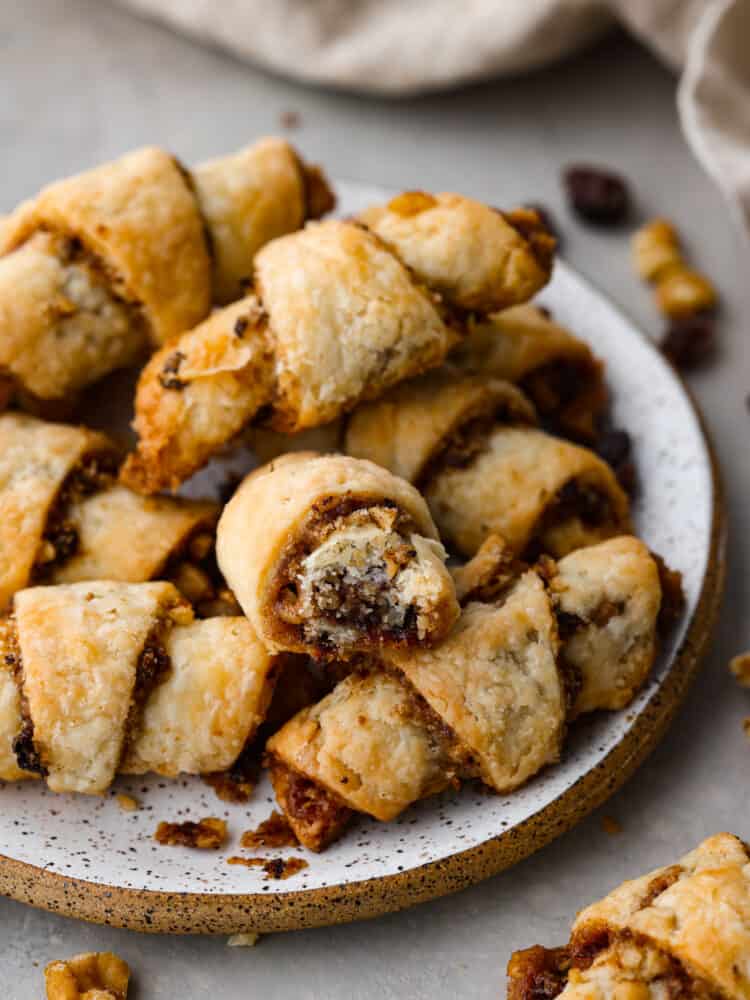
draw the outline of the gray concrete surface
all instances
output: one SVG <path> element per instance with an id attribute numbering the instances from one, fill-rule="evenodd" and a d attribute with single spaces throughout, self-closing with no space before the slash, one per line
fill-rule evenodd
<path id="1" fill-rule="evenodd" d="M 748 266 L 721 199 L 691 159 L 678 130 L 673 104 L 674 81 L 650 56 L 619 37 L 574 62 L 525 79 L 498 83 L 430 99 L 388 103 L 302 89 L 169 34 L 98 0 L 27 0 L 0 5 L 0 139 L 3 184 L 0 209 L 7 209 L 42 183 L 146 142 L 165 144 L 189 161 L 232 149 L 257 134 L 277 131 L 281 112 L 295 109 L 303 118 L 293 140 L 336 175 L 401 187 L 454 188 L 503 204 L 534 197 L 551 205 L 564 228 L 566 256 L 655 334 L 659 325 L 646 293 L 630 274 L 626 242 L 621 236 L 584 231 L 566 217 L 558 185 L 558 166 L 572 159 L 594 159 L 620 167 L 633 181 L 643 213 L 660 212 L 680 221 L 693 256 L 719 283 L 724 304 L 721 355 L 713 367 L 691 379 L 724 464 L 731 517 L 730 573 L 722 623 L 699 681 L 669 735 L 637 776 L 602 811 L 619 819 L 624 832 L 614 837 L 601 830 L 601 813 L 515 869 L 454 897 L 366 924 L 267 937 L 254 949 L 226 949 L 223 939 L 153 938 L 81 924 L 0 900 L 0 965 L 6 995 L 16 1000 L 39 1000 L 43 963 L 85 949 L 114 949 L 130 960 L 137 975 L 139 1000 L 266 997 L 283 1000 L 500 997 L 507 956 L 519 945 L 563 940 L 573 911 L 623 878 L 669 860 L 704 836 L 725 828 L 750 836 L 750 746 L 744 740 L 740 720 L 750 712 L 750 696 L 737 691 L 724 669 L 729 656 L 750 642 L 748 604 L 750 464 L 748 460 L 750 368 Z"/>

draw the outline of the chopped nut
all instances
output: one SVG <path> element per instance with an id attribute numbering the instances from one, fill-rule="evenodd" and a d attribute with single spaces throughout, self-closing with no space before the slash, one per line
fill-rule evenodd
<path id="1" fill-rule="evenodd" d="M 745 652 L 734 656 L 730 662 L 730 670 L 738 682 L 741 686 L 750 688 L 750 652 Z"/>
<path id="2" fill-rule="evenodd" d="M 158 843 L 169 846 L 182 846 L 214 850 L 221 848 L 227 840 L 227 826 L 226 821 L 215 817 L 206 817 L 197 822 L 189 821 L 178 823 L 160 822 L 154 836 Z"/>
<path id="3" fill-rule="evenodd" d="M 613 817 L 608 815 L 602 817 L 601 825 L 603 831 L 609 835 L 616 835 L 622 833 L 623 828 L 619 821 Z"/>
<path id="4" fill-rule="evenodd" d="M 45 968 L 45 979 L 47 1000 L 126 1000 L 130 974 L 128 964 L 112 952 L 82 954 L 63 961 L 54 961 Z"/>
<path id="5" fill-rule="evenodd" d="M 627 184 L 623 177 L 613 172 L 596 167 L 581 165 L 569 166 L 564 172 L 563 180 L 571 206 L 578 216 L 591 223 L 602 225 L 616 225 L 624 221 L 630 211 L 630 197 Z"/>
<path id="6" fill-rule="evenodd" d="M 119 806 L 123 811 L 132 812 L 136 811 L 140 808 L 140 804 L 138 800 L 132 796 L 120 793 L 116 795 L 116 800 Z"/>
<path id="7" fill-rule="evenodd" d="M 631 242 L 633 262 L 636 271 L 644 281 L 655 282 L 669 270 L 682 264 L 682 258 L 677 231 L 667 219 L 657 218 L 652 220 L 635 233 Z"/>
<path id="8" fill-rule="evenodd" d="M 257 932 L 244 932 L 231 935 L 226 942 L 229 947 L 250 947 L 255 946 L 261 935 Z"/>
<path id="9" fill-rule="evenodd" d="M 717 301 L 716 291 L 707 278 L 683 264 L 679 264 L 666 272 L 657 282 L 655 292 L 657 306 L 666 315 L 675 319 L 685 319 L 713 308 Z"/>

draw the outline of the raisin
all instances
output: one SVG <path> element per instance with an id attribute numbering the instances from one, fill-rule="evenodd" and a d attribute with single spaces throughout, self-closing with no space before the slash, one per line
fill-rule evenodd
<path id="1" fill-rule="evenodd" d="M 622 223 L 628 216 L 630 209 L 630 198 L 628 186 L 624 178 L 614 172 L 591 166 L 575 165 L 564 169 L 563 181 L 571 205 L 576 214 L 588 222 L 600 225 L 616 225 Z"/>
<path id="2" fill-rule="evenodd" d="M 668 328 L 660 344 L 661 351 L 675 367 L 682 370 L 693 370 L 711 358 L 716 348 L 716 329 L 710 317 L 699 315 L 688 319 L 673 322 Z"/>

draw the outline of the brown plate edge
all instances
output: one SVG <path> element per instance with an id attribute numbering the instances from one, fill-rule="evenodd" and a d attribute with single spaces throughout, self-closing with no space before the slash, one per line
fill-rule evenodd
<path id="1" fill-rule="evenodd" d="M 268 933 L 331 925 L 373 918 L 456 892 L 509 868 L 569 830 L 615 792 L 641 764 L 662 738 L 696 675 L 717 620 L 726 577 L 726 513 L 723 488 L 716 455 L 701 414 L 689 390 L 685 387 L 701 427 L 710 462 L 714 500 L 709 557 L 702 590 L 686 636 L 660 689 L 625 736 L 601 762 L 557 798 L 522 823 L 473 848 L 404 872 L 336 886 L 279 894 L 193 894 L 117 888 L 73 878 L 0 855 L 0 895 L 73 918 L 143 932 L 181 934 L 229 934 L 244 930 Z"/>

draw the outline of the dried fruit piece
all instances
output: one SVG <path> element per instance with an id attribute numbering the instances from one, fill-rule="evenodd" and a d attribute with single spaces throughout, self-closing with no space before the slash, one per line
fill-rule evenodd
<path id="1" fill-rule="evenodd" d="M 621 175 L 598 167 L 583 165 L 573 165 L 564 170 L 563 181 L 572 208 L 580 217 L 589 222 L 600 225 L 616 225 L 622 223 L 628 216 L 630 209 L 630 197 L 627 183 Z"/>
<path id="2" fill-rule="evenodd" d="M 713 321 L 708 316 L 696 316 L 689 319 L 674 322 L 669 327 L 659 346 L 664 354 L 676 368 L 683 370 L 694 369 L 710 358 L 715 349 L 716 334 Z"/>

